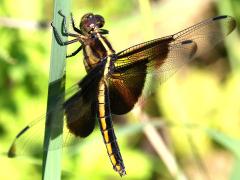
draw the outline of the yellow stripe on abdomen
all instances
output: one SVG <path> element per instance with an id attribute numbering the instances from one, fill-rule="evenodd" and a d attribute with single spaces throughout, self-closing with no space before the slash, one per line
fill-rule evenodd
<path id="1" fill-rule="evenodd" d="M 107 128 L 106 120 L 105 117 L 103 117 L 99 118 L 100 122 L 99 120 L 100 123 L 100 127 L 101 125 L 102 130 L 106 130 Z"/>
<path id="2" fill-rule="evenodd" d="M 105 104 L 99 104 L 98 107 L 99 105 L 98 109 L 99 107 L 98 111 L 99 109 L 99 117 L 101 118 L 105 117 Z"/>
<path id="3" fill-rule="evenodd" d="M 113 166 L 113 169 L 118 172 L 121 176 L 126 174 L 124 165 L 116 139 L 116 138 L 112 124 L 112 121 L 110 112 L 109 93 L 107 88 L 106 90 L 106 82 L 102 79 L 99 83 L 98 93 L 97 102 L 97 116 L 101 131 L 107 151 L 108 155 Z"/>
<path id="4" fill-rule="evenodd" d="M 111 143 L 106 143 L 105 146 L 106 144 L 107 151 L 109 155 L 113 154 L 112 147 Z"/>
<path id="5" fill-rule="evenodd" d="M 105 143 L 109 143 L 110 141 L 108 133 L 108 130 L 106 130 L 102 132 L 104 140 Z"/>

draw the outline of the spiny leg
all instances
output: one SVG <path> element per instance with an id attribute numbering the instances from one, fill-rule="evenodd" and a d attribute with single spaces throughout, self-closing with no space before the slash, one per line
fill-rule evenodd
<path id="1" fill-rule="evenodd" d="M 71 22 L 72 24 L 73 30 L 80 34 L 82 34 L 81 30 L 76 27 L 75 24 L 72 13 L 70 14 L 71 18 Z"/>
<path id="2" fill-rule="evenodd" d="M 53 24 L 54 23 L 51 23 L 52 29 L 53 27 L 53 32 L 56 40 L 59 45 L 64 46 L 74 43 L 79 41 L 79 39 L 77 38 L 69 41 L 65 41 L 65 43 L 61 38 L 56 28 Z"/>
<path id="3" fill-rule="evenodd" d="M 61 30 L 62 35 L 65 36 L 78 37 L 79 35 L 78 34 L 68 33 L 66 25 L 66 17 L 62 12 L 60 9 L 58 12 L 63 18 Z"/>
<path id="4" fill-rule="evenodd" d="M 100 33 L 103 34 L 108 34 L 110 32 L 108 30 L 104 29 L 100 29 Z"/>
<path id="5" fill-rule="evenodd" d="M 72 54 L 66 56 L 66 58 L 72 57 L 76 55 L 76 54 L 82 50 L 82 44 L 78 49 L 73 52 L 72 53 Z"/>
<path id="6" fill-rule="evenodd" d="M 77 37 L 80 36 L 76 34 L 72 34 L 67 32 L 66 23 L 66 17 L 62 12 L 60 9 L 58 12 L 63 18 L 62 25 L 62 34 L 68 36 L 73 36 L 73 35 Z M 82 46 L 81 46 L 71 54 L 66 56 L 66 58 L 68 58 L 74 56 L 80 51 L 82 50 Z M 73 18 L 73 17 L 71 12 L 71 20 L 73 28 L 76 32 L 77 29 L 77 32 L 81 34 L 81 31 L 80 30 L 76 28 Z"/>
<path id="7" fill-rule="evenodd" d="M 77 38 L 69 41 L 63 42 L 63 41 L 56 28 L 53 24 L 52 22 L 51 25 L 53 28 L 54 35 L 56 40 L 58 43 L 59 44 L 63 46 L 71 44 L 76 42 L 80 40 Z M 66 25 L 66 17 L 61 11 L 60 9 L 58 12 L 63 18 L 61 30 L 62 35 L 64 36 L 79 37 L 79 35 L 78 34 L 68 33 Z"/>
<path id="8" fill-rule="evenodd" d="M 69 33 L 67 32 L 66 23 L 66 16 L 64 15 L 63 14 L 60 9 L 58 13 L 63 17 L 62 26 L 62 34 L 68 36 L 80 37 L 78 36 L 80 35 Z M 74 56 L 80 51 L 81 51 L 82 47 L 81 45 L 80 47 L 71 54 L 66 56 L 66 58 L 68 58 Z M 74 30 L 76 31 L 76 29 L 80 31 L 78 32 L 77 30 L 77 32 L 81 34 L 81 31 L 75 27 L 75 25 L 72 14 L 71 12 L 71 19 L 72 25 Z M 74 39 L 73 42 L 75 42 Z"/>

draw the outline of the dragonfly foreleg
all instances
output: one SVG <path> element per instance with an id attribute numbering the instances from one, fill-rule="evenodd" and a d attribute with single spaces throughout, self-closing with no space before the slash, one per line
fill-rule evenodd
<path id="1" fill-rule="evenodd" d="M 62 35 L 65 36 L 77 37 L 80 35 L 77 34 L 69 33 L 66 26 L 66 17 L 61 11 L 60 9 L 58 12 L 62 17 L 63 17 L 61 31 Z"/>
<path id="2" fill-rule="evenodd" d="M 72 53 L 72 54 L 66 56 L 66 58 L 72 57 L 76 55 L 76 54 L 82 50 L 82 44 L 78 49 L 73 52 Z"/>
<path id="3" fill-rule="evenodd" d="M 63 42 L 63 41 L 60 36 L 56 28 L 53 24 L 54 23 L 51 23 L 52 29 L 53 27 L 53 32 L 56 40 L 59 45 L 63 46 L 74 43 L 75 42 L 79 41 L 79 39 L 78 38 L 68 41 Z"/>
<path id="4" fill-rule="evenodd" d="M 71 15 L 71 21 L 73 30 L 80 34 L 82 34 L 81 30 L 76 27 L 75 24 L 72 13 L 71 13 L 70 17 Z"/>

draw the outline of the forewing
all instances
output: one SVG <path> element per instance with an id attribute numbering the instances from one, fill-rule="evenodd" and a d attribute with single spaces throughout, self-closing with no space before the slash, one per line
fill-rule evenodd
<path id="1" fill-rule="evenodd" d="M 147 74 L 155 74 L 158 78 L 158 83 L 161 83 L 167 79 L 173 74 L 182 66 L 192 60 L 196 56 L 200 55 L 210 50 L 227 35 L 232 32 L 236 25 L 235 20 L 229 16 L 220 16 L 208 19 L 202 22 L 177 33 L 173 35 L 153 40 L 133 46 L 125 50 L 118 53 L 115 61 L 114 62 L 114 70 L 112 71 L 109 79 L 110 89 L 114 89 L 114 91 L 110 91 L 110 99 L 112 112 L 115 114 L 123 114 L 130 111 L 138 99 L 141 94 Z M 222 26 L 223 32 L 221 29 Z"/>
<path id="2" fill-rule="evenodd" d="M 197 56 L 198 56 L 207 52 L 212 49 L 215 45 L 221 41 L 234 30 L 236 26 L 236 22 L 234 18 L 230 16 L 216 16 L 218 17 L 210 18 L 195 25 L 177 33 L 173 36 L 173 38 L 179 41 L 189 40 L 193 40 L 197 44 L 198 48 L 196 55 Z"/>

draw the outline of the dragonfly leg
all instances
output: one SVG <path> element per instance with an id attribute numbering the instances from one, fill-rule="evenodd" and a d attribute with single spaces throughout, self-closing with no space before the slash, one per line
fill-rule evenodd
<path id="1" fill-rule="evenodd" d="M 71 20 L 72 26 L 74 31 L 80 34 L 82 34 L 81 30 L 76 27 L 75 24 L 72 13 L 69 15 L 71 16 Z"/>
<path id="2" fill-rule="evenodd" d="M 61 12 L 63 11 L 59 10 L 58 13 L 63 17 L 61 31 L 62 35 L 65 36 L 77 37 L 80 35 L 77 34 L 69 33 L 66 26 L 66 16 Z"/>
<path id="3" fill-rule="evenodd" d="M 82 50 L 82 44 L 80 47 L 69 55 L 66 56 L 66 58 L 72 57 L 76 55 L 78 52 Z"/>
<path id="4" fill-rule="evenodd" d="M 52 29 L 53 27 L 53 32 L 56 40 L 59 45 L 64 46 L 65 46 L 69 44 L 75 43 L 76 42 L 80 40 L 77 38 L 69 41 L 65 41 L 65 43 L 61 38 L 56 28 L 53 24 L 54 23 L 51 23 Z"/>

